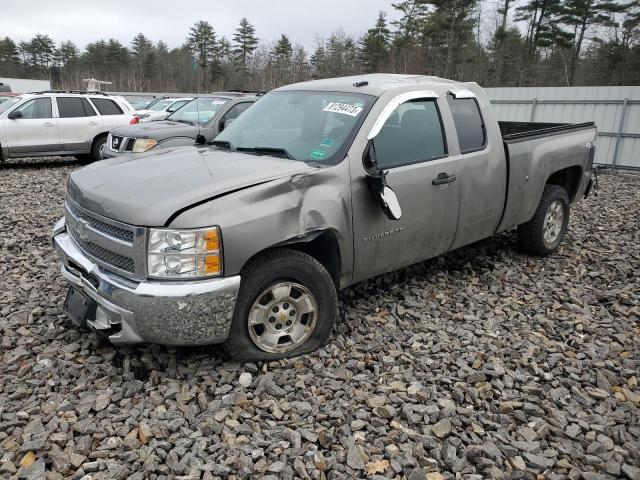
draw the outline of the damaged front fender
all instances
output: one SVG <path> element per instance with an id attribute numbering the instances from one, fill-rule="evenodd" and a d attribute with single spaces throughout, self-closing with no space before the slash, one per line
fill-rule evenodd
<path id="1" fill-rule="evenodd" d="M 262 252 L 275 247 L 312 240 L 324 232 L 331 231 L 337 240 L 340 257 L 340 284 L 347 283 L 353 264 L 353 247 L 351 233 L 350 187 L 348 161 L 344 161 L 337 165 L 288 176 L 218 197 L 183 212 L 171 220 L 170 228 L 199 228 L 204 226 L 217 225 L 221 227 L 225 270 L 224 275 L 236 275 L 249 260 Z"/>

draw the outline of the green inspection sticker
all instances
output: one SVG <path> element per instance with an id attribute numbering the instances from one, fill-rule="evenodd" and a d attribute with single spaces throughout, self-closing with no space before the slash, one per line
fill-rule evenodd
<path id="1" fill-rule="evenodd" d="M 324 159 L 325 155 L 325 152 L 319 149 L 315 148 L 316 149 L 313 149 L 310 155 L 310 158 L 313 160 L 320 160 Z"/>

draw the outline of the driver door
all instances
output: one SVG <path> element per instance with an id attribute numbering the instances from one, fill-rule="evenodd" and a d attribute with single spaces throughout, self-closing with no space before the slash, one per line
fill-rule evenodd
<path id="1" fill-rule="evenodd" d="M 14 119 L 6 118 L 4 122 L 8 148 L 10 156 L 23 156 L 29 154 L 36 154 L 53 152 L 62 150 L 58 128 L 58 119 L 53 117 L 51 97 L 41 97 L 31 99 L 15 108 L 10 113 L 20 111 L 23 117 Z"/>
<path id="2" fill-rule="evenodd" d="M 378 167 L 388 172 L 387 183 L 395 192 L 402 210 L 402 217 L 398 220 L 391 220 L 383 213 L 378 201 L 367 186 L 367 177 L 361 177 L 353 189 L 353 205 L 355 272 L 356 280 L 371 277 L 422 261 L 448 251 L 454 240 L 457 226 L 459 205 L 458 174 L 458 164 L 447 152 L 446 138 L 438 106 L 438 100 L 433 98 L 418 98 L 401 104 L 396 108 L 373 141 Z"/>

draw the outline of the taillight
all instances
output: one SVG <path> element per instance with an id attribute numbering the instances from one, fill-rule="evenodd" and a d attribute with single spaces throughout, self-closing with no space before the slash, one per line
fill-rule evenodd
<path id="1" fill-rule="evenodd" d="M 134 125 L 139 123 L 139 117 L 134 115 L 130 122 L 130 125 Z"/>

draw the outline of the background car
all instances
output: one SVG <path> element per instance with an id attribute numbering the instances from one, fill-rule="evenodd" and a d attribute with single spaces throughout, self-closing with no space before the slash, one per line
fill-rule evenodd
<path id="1" fill-rule="evenodd" d="M 152 103 L 154 103 L 160 99 L 157 98 L 146 98 L 142 99 L 137 99 L 132 103 L 132 107 L 133 107 L 135 111 L 144 110 L 148 108 Z M 133 99 L 130 100 L 133 101 Z"/>
<path id="2" fill-rule="evenodd" d="M 1 104 L 7 101 L 11 98 L 19 95 L 18 93 L 2 92 L 0 92 L 0 104 Z"/>
<path id="3" fill-rule="evenodd" d="M 140 119 L 141 122 L 146 122 L 166 119 L 171 114 L 186 104 L 194 98 L 190 97 L 188 98 L 168 98 L 158 99 L 148 105 L 147 108 L 136 110 L 136 114 Z"/>
<path id="4" fill-rule="evenodd" d="M 124 98 L 100 93 L 47 91 L 12 96 L 6 101 L 0 104 L 0 159 L 5 160 L 9 158 L 41 156 L 60 156 L 73 155 L 84 161 L 101 159 L 104 151 L 108 133 L 112 128 L 137 122 L 133 109 Z"/>
<path id="5" fill-rule="evenodd" d="M 179 146 L 194 145 L 200 135 L 200 143 L 205 143 L 214 139 L 219 133 L 257 100 L 260 96 L 234 92 L 222 92 L 203 96 L 193 100 L 172 114 L 165 120 L 126 126 L 114 129 L 110 132 L 104 156 L 108 158 L 117 156 L 126 153 L 139 153 L 155 148 L 165 148 Z"/>

